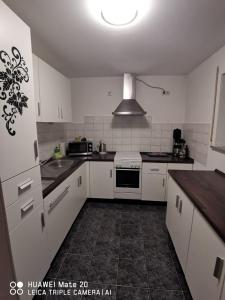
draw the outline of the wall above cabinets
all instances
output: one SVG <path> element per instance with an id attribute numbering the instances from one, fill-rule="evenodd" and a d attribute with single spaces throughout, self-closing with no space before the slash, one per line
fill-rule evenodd
<path id="1" fill-rule="evenodd" d="M 36 107 L 36 118 L 37 122 L 57 122 L 64 123 L 72 121 L 71 106 L 71 95 L 70 80 L 66 77 L 57 71 L 38 57 L 33 54 L 34 81 L 34 88 Z"/>

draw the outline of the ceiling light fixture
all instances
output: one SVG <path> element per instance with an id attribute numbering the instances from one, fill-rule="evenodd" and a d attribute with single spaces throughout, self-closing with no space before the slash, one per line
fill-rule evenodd
<path id="1" fill-rule="evenodd" d="M 88 0 L 88 4 L 90 12 L 91 12 L 95 19 L 97 19 L 101 24 L 116 28 L 126 27 L 137 23 L 147 13 L 149 6 L 149 0 Z"/>

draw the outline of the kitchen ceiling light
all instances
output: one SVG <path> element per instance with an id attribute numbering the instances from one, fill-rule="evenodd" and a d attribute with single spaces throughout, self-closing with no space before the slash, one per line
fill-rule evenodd
<path id="1" fill-rule="evenodd" d="M 135 24 L 148 12 L 149 4 L 150 0 L 87 0 L 88 6 L 90 11 L 94 18 L 98 21 L 103 25 L 107 25 L 111 27 L 117 28 L 121 28 L 129 26 Z"/>

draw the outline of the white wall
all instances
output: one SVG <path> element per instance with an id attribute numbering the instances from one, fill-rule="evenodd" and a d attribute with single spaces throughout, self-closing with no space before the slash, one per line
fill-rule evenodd
<path id="1" fill-rule="evenodd" d="M 225 47 L 223 47 L 189 74 L 187 77 L 187 90 L 186 113 L 186 123 L 211 123 L 212 121 L 213 108 L 215 87 L 216 71 L 217 66 L 219 66 L 221 70 L 225 71 Z M 208 169 L 213 169 L 217 168 L 224 172 L 225 172 L 225 154 L 221 154 L 217 152 L 213 151 L 209 147 L 208 157 L 208 161 L 206 167 Z M 197 163 L 196 165 L 196 169 L 200 169 L 203 167 Z"/>
<path id="2" fill-rule="evenodd" d="M 72 90 L 72 98 L 73 122 L 78 123 L 83 122 L 83 117 L 89 115 L 93 116 L 106 115 L 111 115 L 122 99 L 122 95 L 123 77 L 105 77 L 103 78 L 75 78 L 71 80 Z M 170 92 L 170 96 L 163 96 L 160 91 L 151 89 L 139 82 L 137 82 L 137 99 L 146 111 L 148 115 L 152 116 L 152 122 L 157 123 L 183 123 L 185 119 L 186 82 L 184 76 L 140 76 L 140 78 L 153 85 L 157 85 L 169 90 Z M 112 92 L 112 96 L 108 96 L 108 91 Z"/>

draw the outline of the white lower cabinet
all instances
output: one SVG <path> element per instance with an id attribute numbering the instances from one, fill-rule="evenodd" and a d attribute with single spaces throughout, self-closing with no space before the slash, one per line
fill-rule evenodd
<path id="1" fill-rule="evenodd" d="M 41 205 L 32 211 L 32 207 L 24 213 L 23 221 L 19 225 L 9 232 L 10 240 L 15 271 L 16 275 L 16 281 L 22 281 L 26 287 L 27 281 L 41 281 L 44 277 L 50 265 L 47 246 L 47 237 L 46 232 L 43 221 L 43 203 Z M 26 295 L 25 293 L 19 298 L 23 300 L 30 299 L 33 297 Z"/>
<path id="2" fill-rule="evenodd" d="M 225 285 L 224 285 L 222 294 L 221 299 L 221 300 L 225 300 Z"/>
<path id="3" fill-rule="evenodd" d="M 200 213 L 195 209 L 192 228 L 186 272 L 186 277 L 192 296 L 194 300 L 219 300 L 222 289 L 224 278 L 225 266 L 222 264 L 225 264 L 225 245 L 224 243 Z M 225 297 L 224 294 L 222 300 Z"/>
<path id="4" fill-rule="evenodd" d="M 171 177 L 168 178 L 167 201 L 167 205 L 166 224 L 174 245 L 178 257 L 183 270 L 185 273 L 188 252 L 191 230 L 193 215 L 194 211 L 194 207 L 192 203 L 175 182 Z"/>
<path id="5" fill-rule="evenodd" d="M 71 226 L 73 223 L 83 205 L 86 199 L 86 181 L 87 183 L 86 174 L 87 176 L 86 168 L 86 164 L 84 164 L 64 181 L 44 199 L 44 204 L 45 216 L 47 232 L 49 253 L 50 253 L 50 260 L 52 260 L 60 247 Z"/>
<path id="6" fill-rule="evenodd" d="M 113 199 L 114 196 L 113 191 L 113 162 L 99 162 L 91 161 L 90 164 L 90 197 L 93 198 L 100 198 Z"/>
<path id="7" fill-rule="evenodd" d="M 166 179 L 166 175 L 156 174 L 143 174 L 142 179 L 142 200 L 161 201 L 165 201 L 165 191 Z"/>

